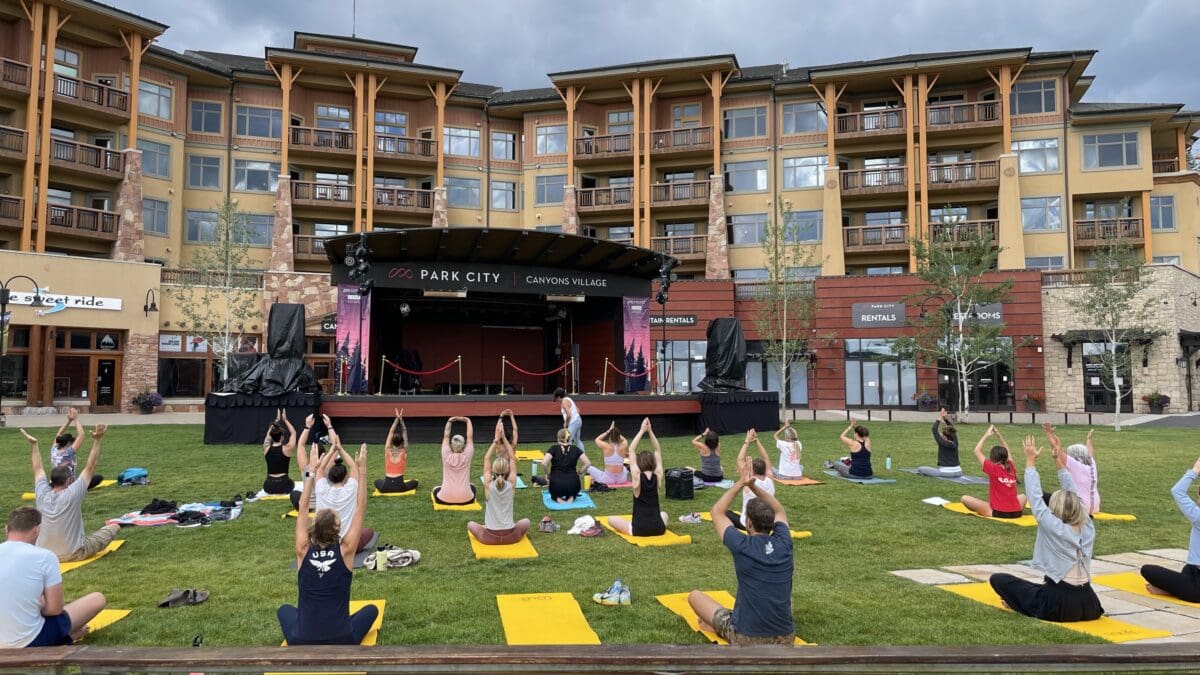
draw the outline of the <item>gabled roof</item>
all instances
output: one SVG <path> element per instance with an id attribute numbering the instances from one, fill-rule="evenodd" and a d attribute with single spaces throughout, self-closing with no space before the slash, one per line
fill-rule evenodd
<path id="1" fill-rule="evenodd" d="M 91 0 L 64 0 L 68 6 L 75 6 L 109 15 L 121 21 L 139 26 L 156 35 L 160 35 L 168 29 L 168 25 L 119 8 L 112 5 Z"/>
<path id="2" fill-rule="evenodd" d="M 248 56 L 199 50 L 188 50 L 183 53 L 190 56 L 196 56 L 213 61 L 226 67 L 233 71 L 238 71 L 271 74 L 264 58 L 255 56 Z"/>
<path id="3" fill-rule="evenodd" d="M 355 45 L 382 50 L 394 50 L 403 53 L 410 61 L 414 58 L 419 48 L 412 46 L 373 40 L 350 36 L 295 31 L 293 35 L 293 46 L 297 49 L 304 49 L 309 42 L 326 42 L 350 46 Z"/>
<path id="4" fill-rule="evenodd" d="M 232 74 L 230 68 L 216 61 L 199 56 L 193 53 L 179 53 L 153 43 L 147 53 L 154 56 L 186 66 L 199 69 L 223 77 L 228 77 Z"/>
<path id="5" fill-rule="evenodd" d="M 514 105 L 555 101 L 562 101 L 556 89 L 552 88 L 538 88 L 498 92 L 489 99 L 489 106 Z"/>
<path id="6" fill-rule="evenodd" d="M 474 98 L 489 99 L 502 90 L 501 87 L 494 85 L 459 82 L 454 91 L 454 95 Z"/>
<path id="7" fill-rule="evenodd" d="M 730 82 L 745 81 L 768 80 L 773 80 L 784 74 L 784 66 L 781 64 L 770 64 L 766 65 L 743 67 L 730 78 Z"/>
<path id="8" fill-rule="evenodd" d="M 1152 112 L 1156 111 L 1169 112 L 1179 112 L 1184 104 L 1174 103 L 1151 103 L 1129 102 L 1080 102 L 1071 106 L 1070 110 L 1073 115 L 1090 115 L 1137 112 Z"/>

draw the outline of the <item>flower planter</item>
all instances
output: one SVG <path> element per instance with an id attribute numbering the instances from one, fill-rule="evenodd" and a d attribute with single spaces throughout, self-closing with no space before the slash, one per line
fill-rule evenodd
<path id="1" fill-rule="evenodd" d="M 1149 404 L 1149 410 L 1151 414 L 1163 414 L 1165 410 L 1165 406 L 1161 404 L 1154 404 Z"/>
<path id="2" fill-rule="evenodd" d="M 139 410 L 141 414 L 151 414 L 155 412 L 155 406 L 139 406 Z"/>
<path id="3" fill-rule="evenodd" d="M 918 403 L 917 407 L 919 412 L 933 412 L 937 411 L 936 403 L 931 402 L 929 403 Z"/>

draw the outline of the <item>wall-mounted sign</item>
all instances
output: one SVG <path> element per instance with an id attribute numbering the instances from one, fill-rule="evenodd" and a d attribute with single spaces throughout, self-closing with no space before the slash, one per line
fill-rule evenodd
<path id="1" fill-rule="evenodd" d="M 111 333 L 101 333 L 97 340 L 97 349 L 105 351 L 114 351 L 118 348 L 119 340 L 115 334 Z"/>
<path id="2" fill-rule="evenodd" d="M 159 352 L 179 352 L 183 351 L 182 344 L 183 336 L 176 334 L 159 334 Z"/>
<path id="3" fill-rule="evenodd" d="M 658 315 L 650 314 L 650 325 L 660 327 L 664 325 L 669 326 L 686 326 L 688 327 L 697 325 L 697 317 L 694 315 Z"/>
<path id="4" fill-rule="evenodd" d="M 321 318 L 320 331 L 323 334 L 335 335 L 337 331 L 337 317 L 336 313 L 330 313 Z"/>
<path id="5" fill-rule="evenodd" d="M 974 309 L 974 316 L 967 316 L 969 322 L 975 322 L 981 324 L 1003 324 L 1003 305 L 1000 303 L 990 303 L 982 305 L 976 305 Z M 955 313 L 954 320 L 957 321 L 961 318 L 959 313 Z"/>
<path id="6" fill-rule="evenodd" d="M 376 263 L 370 272 L 376 287 L 450 291 L 468 291 L 546 295 L 587 295 L 607 297 L 634 296 L 645 296 L 649 294 L 650 280 L 616 274 L 524 266 L 464 263 L 408 262 L 402 263 Z M 335 285 L 349 283 L 346 268 L 342 265 L 335 265 L 331 279 Z"/>
<path id="7" fill-rule="evenodd" d="M 44 306 L 37 311 L 39 315 L 51 314 L 66 309 L 79 309 L 120 311 L 122 307 L 122 299 L 96 296 L 62 295 L 51 293 L 43 288 L 40 294 Z M 10 304 L 28 306 L 33 304 L 34 292 L 14 291 L 10 295 Z"/>
<path id="8" fill-rule="evenodd" d="M 186 346 L 186 351 L 189 352 L 208 353 L 208 341 L 202 336 L 191 335 L 187 337 Z"/>
<path id="9" fill-rule="evenodd" d="M 898 302 L 883 302 L 879 303 L 852 303 L 852 327 L 857 328 L 881 328 L 902 327 L 906 325 L 905 304 Z"/>

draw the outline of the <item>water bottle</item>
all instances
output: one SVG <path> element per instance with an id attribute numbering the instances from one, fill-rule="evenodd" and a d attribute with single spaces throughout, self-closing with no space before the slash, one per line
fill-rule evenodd
<path id="1" fill-rule="evenodd" d="M 890 471 L 892 467 L 892 459 L 889 453 L 885 459 L 885 469 Z"/>
<path id="2" fill-rule="evenodd" d="M 536 477 L 538 470 L 539 462 L 534 461 L 531 465 L 531 477 Z"/>

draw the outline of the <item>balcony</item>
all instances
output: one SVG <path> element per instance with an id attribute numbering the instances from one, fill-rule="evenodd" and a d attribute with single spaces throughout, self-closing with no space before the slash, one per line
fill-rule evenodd
<path id="1" fill-rule="evenodd" d="M 632 143 L 633 135 L 629 133 L 622 133 L 599 136 L 584 136 L 575 138 L 575 145 L 576 161 L 599 160 L 630 157 L 632 153 Z"/>
<path id="2" fill-rule="evenodd" d="M 355 137 L 355 132 L 346 130 L 306 127 L 290 127 L 290 149 L 299 153 L 323 154 L 328 153 L 352 155 L 356 148 Z"/>
<path id="3" fill-rule="evenodd" d="M 683 181 L 655 184 L 651 185 L 651 202 L 654 207 L 690 207 L 703 206 L 707 207 L 709 198 L 710 188 L 709 180 L 702 181 Z"/>
<path id="4" fill-rule="evenodd" d="M 758 300 L 770 291 L 770 282 L 761 280 L 745 281 L 734 281 L 734 297 L 738 300 Z M 814 282 L 810 279 L 789 279 L 788 283 L 799 295 L 810 296 L 815 292 Z"/>
<path id="5" fill-rule="evenodd" d="M 378 158 L 436 164 L 437 160 L 436 147 L 434 140 L 384 134 L 377 134 L 375 138 L 375 151 Z"/>
<path id="6" fill-rule="evenodd" d="M 402 213 L 433 214 L 433 190 L 385 187 L 376 187 L 374 190 L 375 208 L 383 212 Z"/>
<path id="7" fill-rule="evenodd" d="M 845 196 L 887 194 L 907 191 L 907 167 L 884 167 L 842 171 L 840 175 L 841 185 L 841 193 Z"/>
<path id="8" fill-rule="evenodd" d="M 21 198 L 4 195 L 0 195 L 0 227 L 21 229 L 22 225 L 22 219 L 23 201 Z"/>
<path id="9" fill-rule="evenodd" d="M 306 181 L 291 181 L 293 206 L 328 207 L 352 207 L 354 198 L 354 186 L 347 184 L 329 184 Z"/>
<path id="10" fill-rule="evenodd" d="M 1152 163 L 1154 174 L 1174 173 L 1180 171 L 1178 158 L 1162 159 L 1155 158 Z"/>
<path id="11" fill-rule="evenodd" d="M 89 112 L 100 113 L 107 117 L 123 121 L 130 119 L 129 100 L 128 93 L 119 89 L 58 74 L 55 74 L 55 95 L 57 99 L 67 104 Z"/>
<path id="12" fill-rule="evenodd" d="M 927 122 L 929 131 L 967 130 L 1002 126 L 1002 119 L 998 101 L 984 101 L 980 102 L 945 104 L 927 106 Z"/>
<path id="13" fill-rule="evenodd" d="M 26 64 L 8 59 L 0 58 L 0 90 L 7 90 L 26 94 L 29 90 L 31 72 L 30 67 Z"/>
<path id="14" fill-rule="evenodd" d="M 651 249 L 656 252 L 672 256 L 682 261 L 691 260 L 704 260 L 707 250 L 707 235 L 682 235 L 651 237 Z"/>
<path id="15" fill-rule="evenodd" d="M 0 158 L 7 158 L 20 160 L 24 159 L 26 132 L 22 129 L 4 126 L 0 126 Z"/>
<path id="16" fill-rule="evenodd" d="M 930 190 L 962 188 L 999 188 L 999 163 L 995 160 L 987 161 L 961 162 L 928 165 L 928 186 Z"/>
<path id="17" fill-rule="evenodd" d="M 163 268 L 160 272 L 160 280 L 163 285 L 190 285 L 201 286 L 206 285 L 207 280 L 204 274 L 197 270 L 177 268 Z M 264 275 L 260 272 L 244 271 L 242 272 L 234 272 L 230 277 L 232 286 L 240 288 L 262 288 L 264 284 Z"/>
<path id="18" fill-rule="evenodd" d="M 894 225 L 876 225 L 843 227 L 844 250 L 848 253 L 873 252 L 907 251 L 908 247 L 909 232 L 908 225 L 903 223 Z"/>
<path id="19" fill-rule="evenodd" d="M 51 137 L 51 165 L 67 172 L 86 176 L 119 180 L 123 178 L 124 161 L 121 153 L 110 149 L 60 138 Z"/>
<path id="20" fill-rule="evenodd" d="M 49 204 L 47 217 L 48 225 L 47 232 L 75 235 L 107 241 L 116 241 L 120 217 L 117 213 L 108 211 L 83 207 Z"/>
<path id="21" fill-rule="evenodd" d="M 689 153 L 701 153 L 705 151 L 711 151 L 713 146 L 713 126 L 708 126 L 652 131 L 650 139 L 651 151 L 652 155 L 683 155 Z"/>
<path id="22" fill-rule="evenodd" d="M 836 132 L 837 138 L 851 139 L 856 138 L 877 138 L 904 134 L 906 129 L 905 122 L 905 110 L 901 108 L 895 108 L 854 113 L 841 113 L 836 116 Z"/>
<path id="23" fill-rule="evenodd" d="M 589 188 L 577 190 L 577 210 L 581 213 L 608 212 L 613 211 L 626 211 L 632 208 L 632 186 L 617 186 L 613 187 Z"/>
<path id="24" fill-rule="evenodd" d="M 1113 218 L 1078 220 L 1074 221 L 1074 230 L 1075 246 L 1082 248 L 1095 248 L 1111 244 L 1117 241 L 1131 245 L 1136 245 L 1144 243 L 1143 232 L 1143 218 Z"/>
<path id="25" fill-rule="evenodd" d="M 294 260 L 298 261 L 323 262 L 328 260 L 325 250 L 324 243 L 325 238 L 313 235 L 293 235 L 293 246 Z"/>
<path id="26" fill-rule="evenodd" d="M 931 239 L 936 242 L 957 244 L 974 240 L 981 237 L 993 243 L 998 242 L 998 220 L 979 220 L 948 223 L 937 222 L 931 223 Z"/>

